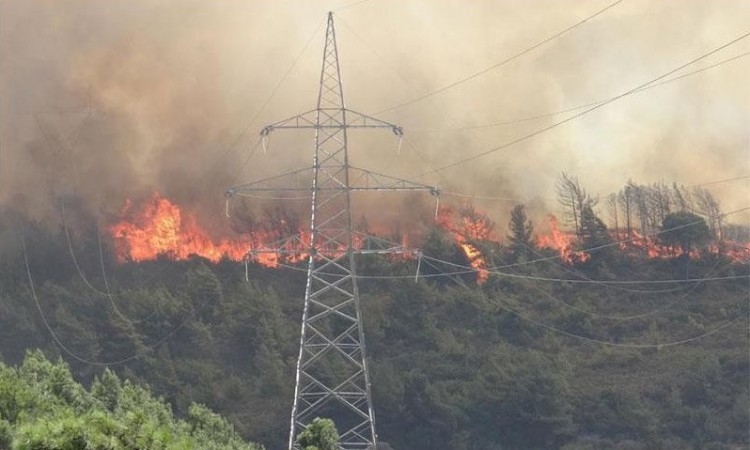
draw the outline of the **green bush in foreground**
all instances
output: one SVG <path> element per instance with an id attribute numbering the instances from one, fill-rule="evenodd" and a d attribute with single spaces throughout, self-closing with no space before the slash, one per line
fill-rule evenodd
<path id="1" fill-rule="evenodd" d="M 303 450 L 335 450 L 338 448 L 339 436 L 334 423 L 331 419 L 326 419 L 317 417 L 305 427 L 305 428 L 297 437 L 297 442 Z"/>
<path id="2" fill-rule="evenodd" d="M 144 388 L 119 379 L 116 375 L 107 369 L 95 379 L 89 391 L 73 380 L 68 366 L 62 361 L 52 363 L 39 350 L 28 352 L 22 365 L 15 369 L 0 362 L 0 447 L 15 450 L 176 450 L 188 449 L 215 450 L 221 449 L 260 450 L 260 446 L 243 441 L 228 422 L 202 405 L 192 404 L 185 420 L 175 419 L 170 406 L 160 399 L 156 399 Z"/>

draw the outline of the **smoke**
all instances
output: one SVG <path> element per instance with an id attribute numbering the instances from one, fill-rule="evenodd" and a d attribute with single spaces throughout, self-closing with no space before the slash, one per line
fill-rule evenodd
<path id="1" fill-rule="evenodd" d="M 328 11 L 348 2 L 133 1 L 129 2 L 13 0 L 0 3 L 0 201 L 41 219 L 59 216 L 59 197 L 75 196 L 88 211 L 115 215 L 126 198 L 141 199 L 156 191 L 201 214 L 201 221 L 221 222 L 224 189 L 238 183 L 309 165 L 312 136 L 301 132 L 273 134 L 268 156 L 260 151 L 244 166 L 262 125 L 314 108 L 323 39 L 322 26 L 268 105 L 254 117 Z M 621 93 L 741 34 L 750 18 L 750 3 L 743 1 L 671 1 L 655 3 L 635 0 L 625 2 L 561 38 L 492 72 L 428 99 L 381 114 L 384 119 L 405 125 L 408 140 L 398 156 L 396 139 L 386 133 L 351 133 L 352 159 L 356 165 L 456 191 L 507 200 L 474 200 L 495 217 L 503 217 L 513 202 L 524 202 L 538 215 L 554 209 L 554 178 L 563 170 L 577 174 L 590 191 L 605 194 L 618 189 L 627 180 L 696 183 L 743 175 L 747 169 L 750 104 L 746 79 L 750 58 L 743 58 L 716 69 L 630 97 L 524 143 L 452 169 L 420 178 L 416 175 L 504 143 L 545 126 L 562 117 L 470 131 L 428 131 L 521 118 L 591 102 Z M 337 13 L 337 32 L 347 106 L 370 115 L 475 72 L 553 34 L 608 4 L 600 1 L 480 2 L 400 2 L 384 0 L 367 2 Z M 394 203 L 398 211 L 384 221 L 429 214 L 431 201 L 411 198 L 370 202 L 379 213 L 384 203 Z M 747 189 L 725 189 L 720 196 L 726 208 L 745 206 Z M 702 65 L 748 51 L 750 43 L 741 42 Z"/>

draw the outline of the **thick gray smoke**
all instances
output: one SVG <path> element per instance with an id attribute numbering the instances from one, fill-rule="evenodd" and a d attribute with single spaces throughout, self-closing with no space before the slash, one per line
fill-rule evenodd
<path id="1" fill-rule="evenodd" d="M 155 191 L 202 212 L 204 220 L 223 215 L 223 190 L 231 185 L 310 164 L 311 135 L 302 133 L 272 136 L 269 155 L 258 154 L 241 170 L 262 125 L 314 107 L 323 41 L 322 26 L 268 105 L 254 117 L 328 11 L 351 2 L 172 1 L 10 0 L 0 2 L 0 151 L 0 202 L 22 208 L 34 217 L 57 216 L 59 196 L 77 196 L 90 211 L 117 212 L 125 198 L 141 198 Z M 746 1 L 675 0 L 660 2 L 628 0 L 558 39 L 494 71 L 435 96 L 382 114 L 383 119 L 404 124 L 408 139 L 398 156 L 394 137 L 367 132 L 352 137 L 352 158 L 361 166 L 407 178 L 505 143 L 567 116 L 457 132 L 453 128 L 518 119 L 585 104 L 624 92 L 748 31 L 750 3 Z M 554 180 L 562 170 L 577 174 L 590 191 L 604 194 L 619 189 L 626 180 L 698 183 L 745 175 L 749 164 L 750 99 L 747 78 L 750 56 L 622 100 L 526 142 L 441 173 L 417 179 L 445 189 L 512 200 L 475 200 L 481 206 L 501 218 L 515 201 L 525 201 L 537 214 L 554 208 Z M 475 72 L 553 34 L 611 3 L 606 1 L 421 1 L 372 0 L 337 13 L 337 27 L 345 92 L 350 108 L 369 113 L 380 111 Z M 746 205 L 747 183 L 716 186 L 727 210 Z M 696 69 L 750 50 L 749 38 L 698 64 Z"/>

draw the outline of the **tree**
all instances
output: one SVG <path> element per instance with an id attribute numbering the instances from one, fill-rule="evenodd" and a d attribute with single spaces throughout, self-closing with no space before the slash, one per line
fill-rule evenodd
<path id="1" fill-rule="evenodd" d="M 313 419 L 297 437 L 297 442 L 303 450 L 337 450 L 339 438 L 334 422 L 330 419 L 318 418 Z"/>
<path id="2" fill-rule="evenodd" d="M 581 225 L 579 235 L 579 243 L 583 249 L 596 249 L 592 252 L 587 252 L 591 258 L 588 260 L 592 262 L 601 260 L 612 254 L 612 247 L 608 245 L 611 244 L 612 240 L 605 224 L 596 214 L 593 210 L 590 205 L 584 205 L 581 214 Z"/>
<path id="3" fill-rule="evenodd" d="M 610 218 L 612 221 L 615 232 L 619 231 L 618 208 L 618 194 L 614 193 L 608 196 L 606 200 L 606 207 L 609 213 Z"/>
<path id="4" fill-rule="evenodd" d="M 692 190 L 697 201 L 699 212 L 706 216 L 708 220 L 707 224 L 713 237 L 720 240 L 722 239 L 722 221 L 723 217 L 721 209 L 720 202 L 706 189 L 700 187 L 696 187 Z"/>
<path id="5" fill-rule="evenodd" d="M 577 177 L 562 172 L 556 184 L 557 195 L 558 201 L 565 211 L 565 217 L 574 224 L 577 235 L 580 231 L 582 209 L 587 205 L 591 207 L 596 206 L 597 200 L 592 197 L 581 187 Z"/>
<path id="6" fill-rule="evenodd" d="M 664 244 L 681 251 L 681 256 L 686 257 L 693 249 L 698 247 L 705 243 L 709 237 L 709 230 L 705 220 L 701 217 L 691 212 L 682 211 L 666 215 L 662 223 L 661 232 L 659 239 Z"/>
<path id="7" fill-rule="evenodd" d="M 604 222 L 597 216 L 589 205 L 585 205 L 581 212 L 581 228 L 579 234 L 581 240 L 581 244 L 585 249 L 599 247 L 609 244 L 611 240 Z"/>
<path id="8" fill-rule="evenodd" d="M 511 211 L 511 217 L 509 223 L 509 227 L 511 234 L 507 236 L 510 243 L 510 247 L 516 260 L 520 258 L 528 256 L 533 246 L 531 239 L 533 231 L 533 223 L 527 219 L 524 204 L 518 204 Z"/>
<path id="9" fill-rule="evenodd" d="M 632 224 L 631 220 L 633 208 L 633 191 L 632 182 L 628 180 L 628 184 L 622 189 L 618 195 L 618 202 L 620 203 L 622 210 L 624 214 L 625 228 L 628 237 L 632 232 Z"/>

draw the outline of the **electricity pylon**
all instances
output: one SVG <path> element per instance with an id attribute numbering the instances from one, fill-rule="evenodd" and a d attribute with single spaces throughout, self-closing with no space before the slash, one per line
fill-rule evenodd
<path id="1" fill-rule="evenodd" d="M 349 128 L 386 128 L 400 137 L 403 133 L 400 127 L 345 108 L 339 65 L 333 18 L 329 11 L 317 103 L 314 109 L 267 126 L 260 132 L 263 139 L 276 129 L 315 129 L 315 143 L 312 167 L 230 188 L 227 192 L 228 197 L 265 191 L 295 191 L 308 190 L 313 194 L 309 235 L 295 235 L 251 253 L 271 252 L 281 254 L 305 254 L 309 256 L 299 351 L 296 369 L 295 397 L 292 409 L 288 449 L 297 449 L 296 436 L 315 417 L 327 417 L 334 420 L 340 432 L 340 449 L 376 449 L 377 440 L 357 283 L 356 254 L 370 254 L 419 253 L 352 230 L 351 197 L 352 192 L 392 190 L 438 192 L 435 187 L 407 181 L 351 166 L 347 149 Z M 312 176 L 312 188 L 282 187 L 289 179 L 309 170 Z"/>

